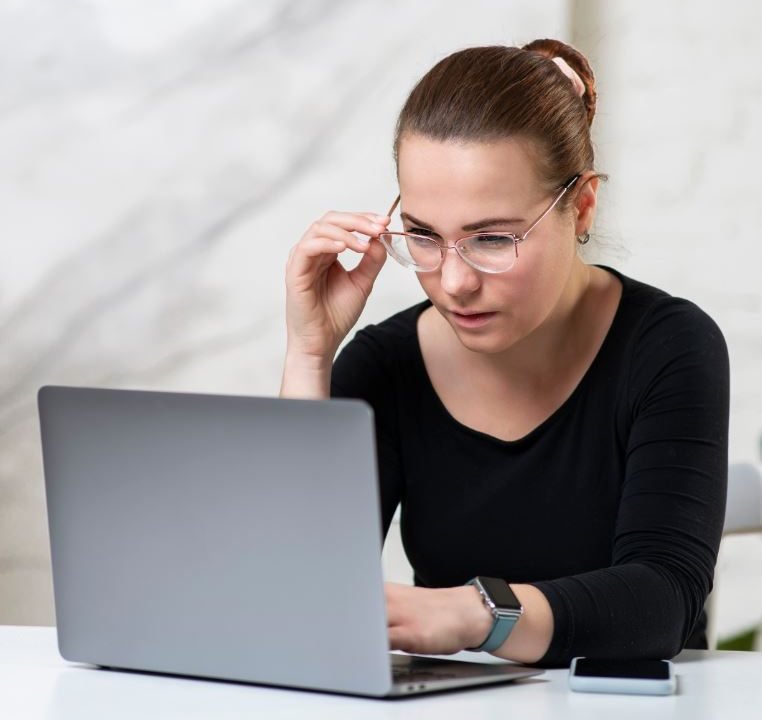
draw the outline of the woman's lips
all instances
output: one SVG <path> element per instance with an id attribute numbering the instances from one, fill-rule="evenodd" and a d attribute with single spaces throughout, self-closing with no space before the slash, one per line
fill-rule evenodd
<path id="1" fill-rule="evenodd" d="M 454 321 L 461 327 L 468 329 L 481 327 L 488 323 L 496 314 L 495 312 L 471 313 L 466 314 L 453 311 L 451 311 L 451 315 Z"/>

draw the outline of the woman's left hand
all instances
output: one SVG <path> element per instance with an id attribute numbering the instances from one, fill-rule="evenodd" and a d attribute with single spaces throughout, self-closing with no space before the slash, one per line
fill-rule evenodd
<path id="1" fill-rule="evenodd" d="M 489 634 L 493 621 L 490 611 L 485 607 L 477 590 L 472 585 L 438 589 L 423 588 L 394 583 L 385 583 L 385 589 L 388 625 L 391 649 L 420 654 L 450 654 L 480 645 Z"/>

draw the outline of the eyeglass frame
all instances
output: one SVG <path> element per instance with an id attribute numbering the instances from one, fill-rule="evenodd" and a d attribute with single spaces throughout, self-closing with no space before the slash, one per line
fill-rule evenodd
<path id="1" fill-rule="evenodd" d="M 511 232 L 483 232 L 472 233 L 460 238 L 451 246 L 441 244 L 432 237 L 415 233 L 390 231 L 379 233 L 379 239 L 384 235 L 403 235 L 409 237 L 426 239 L 438 247 L 440 251 L 440 260 L 437 266 L 429 270 L 418 270 L 413 266 L 406 266 L 394 256 L 386 242 L 381 241 L 389 255 L 396 261 L 406 267 L 410 267 L 416 272 L 434 272 L 440 269 L 444 261 L 446 251 L 454 249 L 462 260 L 477 271 L 492 274 L 498 274 L 510 271 L 518 258 L 518 245 L 525 240 L 531 231 L 549 214 L 565 194 L 578 180 L 583 175 L 579 172 L 563 185 L 560 192 L 549 206 L 530 226 L 520 237 Z M 459 244 L 466 240 L 483 235 L 499 235 L 512 238 L 516 260 L 505 270 L 488 270 L 475 266 L 472 261 L 463 255 L 460 250 Z M 399 204 L 402 195 L 398 194 L 386 215 L 390 217 Z"/>

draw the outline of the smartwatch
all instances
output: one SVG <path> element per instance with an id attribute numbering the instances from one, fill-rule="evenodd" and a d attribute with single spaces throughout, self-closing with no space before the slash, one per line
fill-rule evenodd
<path id="1" fill-rule="evenodd" d="M 466 584 L 475 586 L 481 595 L 485 605 L 490 611 L 494 618 L 492 628 L 486 639 L 479 647 L 466 649 L 474 651 L 492 652 L 500 647 L 509 636 L 514 626 L 523 613 L 523 607 L 506 581 L 498 578 L 478 576 L 471 580 Z"/>

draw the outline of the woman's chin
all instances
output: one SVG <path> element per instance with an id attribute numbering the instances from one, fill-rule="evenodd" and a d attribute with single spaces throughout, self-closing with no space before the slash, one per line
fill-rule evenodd
<path id="1" fill-rule="evenodd" d="M 477 352 L 483 354 L 498 354 L 508 349 L 514 344 L 516 339 L 494 329 L 488 332 L 483 332 L 477 333 L 466 330 L 451 323 L 451 328 L 461 344 L 467 349 L 473 352 Z"/>

